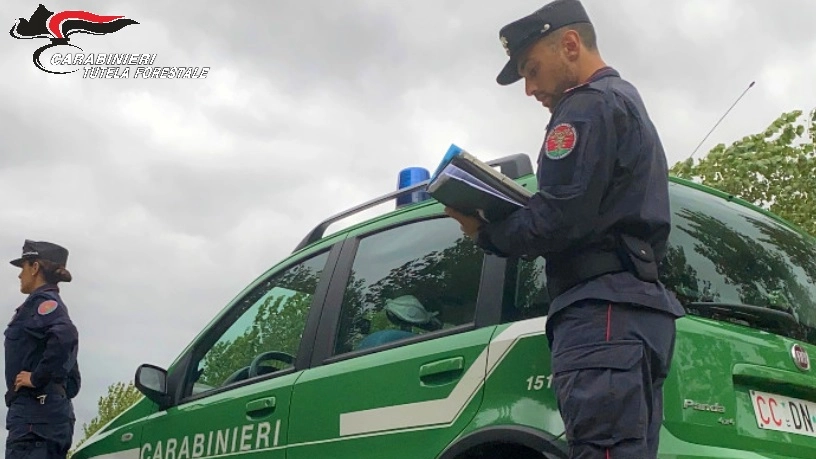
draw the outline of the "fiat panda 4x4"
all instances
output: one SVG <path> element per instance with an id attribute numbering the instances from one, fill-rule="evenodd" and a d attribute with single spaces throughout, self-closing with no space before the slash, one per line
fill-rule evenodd
<path id="1" fill-rule="evenodd" d="M 201 458 L 376 459 L 567 458 L 563 426 L 554 398 L 545 325 L 548 307 L 543 260 L 505 259 L 486 254 L 463 235 L 457 222 L 444 215 L 442 205 L 432 199 L 412 199 L 428 182 L 422 182 L 395 191 L 321 222 L 289 256 L 245 287 L 166 369 L 146 363 L 136 371 L 136 385 L 146 396 L 87 440 L 74 454 L 74 459 L 196 459 Z M 816 458 L 816 375 L 807 356 L 816 354 L 816 241 L 770 213 L 726 194 L 674 178 L 670 185 L 673 225 L 668 254 L 660 269 L 661 279 L 682 301 L 689 315 L 679 320 L 674 364 L 665 386 L 660 458 Z M 532 191 L 537 186 L 528 155 L 514 155 L 490 163 Z M 394 200 L 399 204 L 386 214 L 326 236 L 327 226 L 361 211 Z"/>

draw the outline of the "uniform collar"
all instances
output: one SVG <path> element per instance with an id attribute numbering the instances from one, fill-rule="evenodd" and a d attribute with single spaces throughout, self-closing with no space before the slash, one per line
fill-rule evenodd
<path id="1" fill-rule="evenodd" d="M 613 76 L 618 77 L 621 75 L 615 69 L 609 66 L 606 66 L 599 69 L 592 74 L 587 80 L 580 84 L 576 86 L 570 88 L 564 91 L 565 94 L 573 91 L 576 89 L 584 87 L 603 78 Z"/>
<path id="2" fill-rule="evenodd" d="M 31 292 L 23 303 L 15 309 L 15 313 L 19 313 L 20 310 L 29 304 L 30 300 L 37 294 L 43 292 L 49 291 L 53 291 L 59 294 L 59 287 L 54 284 L 44 284 Z"/>
<path id="3" fill-rule="evenodd" d="M 27 300 L 25 304 L 31 299 L 37 295 L 37 294 L 49 291 L 52 291 L 59 294 L 59 287 L 54 284 L 44 284 L 33 291 L 28 295 Z"/>
<path id="4" fill-rule="evenodd" d="M 30 294 L 33 295 L 41 292 L 48 291 L 54 291 L 58 293 L 59 292 L 59 288 L 57 285 L 53 284 L 44 284 L 36 289 Z"/>

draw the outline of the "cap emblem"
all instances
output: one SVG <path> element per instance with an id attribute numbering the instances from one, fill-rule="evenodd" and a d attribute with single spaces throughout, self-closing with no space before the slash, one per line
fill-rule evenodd
<path id="1" fill-rule="evenodd" d="M 506 52 L 509 57 L 511 54 L 509 47 L 507 38 L 505 36 L 501 36 L 500 39 L 500 41 Z"/>

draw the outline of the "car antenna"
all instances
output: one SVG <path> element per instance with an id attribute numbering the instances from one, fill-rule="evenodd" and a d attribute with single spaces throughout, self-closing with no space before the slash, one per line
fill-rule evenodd
<path id="1" fill-rule="evenodd" d="M 701 146 L 710 135 L 728 114 L 737 104 L 743 97 L 754 85 L 756 81 L 752 81 L 749 85 L 731 106 L 723 115 L 701 141 L 694 150 L 686 161 L 691 160 L 694 155 Z"/>

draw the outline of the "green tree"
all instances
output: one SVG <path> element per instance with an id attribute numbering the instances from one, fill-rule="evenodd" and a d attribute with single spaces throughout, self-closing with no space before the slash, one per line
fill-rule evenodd
<path id="1" fill-rule="evenodd" d="M 142 395 L 136 388 L 132 382 L 128 383 L 119 382 L 109 386 L 106 395 L 100 397 L 98 401 L 98 414 L 87 424 L 83 424 L 83 437 L 78 441 L 73 450 L 69 453 L 69 457 L 82 444 L 101 428 L 140 399 Z"/>
<path id="2" fill-rule="evenodd" d="M 675 164 L 671 171 L 674 175 L 717 188 L 765 208 L 802 228 L 812 235 L 816 235 L 816 158 L 816 109 L 805 116 L 798 110 L 782 114 L 762 132 L 744 137 L 728 146 L 721 144 L 714 147 L 704 158 L 697 162 L 691 159 Z"/>

